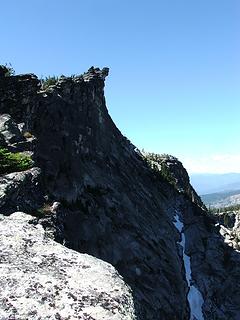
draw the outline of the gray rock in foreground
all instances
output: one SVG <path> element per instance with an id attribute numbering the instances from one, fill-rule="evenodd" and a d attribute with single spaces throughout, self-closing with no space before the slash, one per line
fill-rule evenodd
<path id="1" fill-rule="evenodd" d="M 39 225 L 28 223 L 33 218 L 21 212 L 17 212 L 8 217 L 4 217 L 0 222 L 0 320 L 13 319 L 19 320 L 26 319 L 62 319 L 115 320 L 128 320 L 135 319 L 133 302 L 130 288 L 125 284 L 121 277 L 111 265 L 86 254 L 79 254 L 45 237 L 44 229 Z"/>

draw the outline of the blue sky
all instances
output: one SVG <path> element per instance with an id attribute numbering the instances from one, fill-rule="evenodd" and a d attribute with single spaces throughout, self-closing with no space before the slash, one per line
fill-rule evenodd
<path id="1" fill-rule="evenodd" d="M 1 44 L 0 63 L 11 62 L 17 73 L 33 72 L 40 76 L 83 73 L 91 66 L 110 67 L 110 74 L 106 82 L 106 96 L 108 109 L 113 119 L 122 132 L 139 148 L 155 152 L 173 154 L 181 160 L 190 172 L 217 172 L 240 171 L 240 45 L 240 0 L 118 0 L 43 0 L 39 1 L 29 0 L 3 0 L 1 4 L 0 34 Z"/>

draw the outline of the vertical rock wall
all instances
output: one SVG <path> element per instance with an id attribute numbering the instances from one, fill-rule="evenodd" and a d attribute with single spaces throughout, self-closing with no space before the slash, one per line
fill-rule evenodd
<path id="1" fill-rule="evenodd" d="M 208 217 L 200 199 L 190 185 L 187 173 L 180 162 L 174 157 L 163 159 L 174 181 L 174 185 L 166 180 L 160 171 L 154 171 L 145 159 L 127 139 L 117 129 L 107 111 L 104 95 L 104 80 L 108 73 L 106 67 L 102 70 L 92 68 L 81 76 L 67 78 L 62 76 L 56 84 L 43 90 L 37 78 L 33 75 L 6 77 L 0 76 L 0 114 L 8 113 L 24 134 L 27 130 L 32 136 L 35 143 L 30 144 L 38 174 L 38 193 L 42 193 L 41 200 L 32 202 L 38 205 L 26 208 L 35 215 L 40 204 L 43 216 L 39 221 L 44 225 L 54 227 L 56 239 L 69 248 L 98 257 L 114 265 L 132 289 L 138 319 L 185 320 L 189 319 L 188 286 L 181 252 L 178 245 L 179 235 L 173 223 L 175 210 L 181 210 L 186 240 L 186 253 L 191 259 L 193 281 L 204 297 L 203 311 L 205 319 L 238 319 L 240 290 L 238 286 L 233 285 L 239 274 L 238 254 L 224 244 L 212 220 Z M 12 193 L 16 196 L 11 211 L 24 204 L 18 199 L 18 188 Z M 5 203 L 11 203 L 12 195 L 4 191 Z M 19 144 L 6 146 L 9 148 L 19 148 Z M 219 284 L 225 284 L 222 289 Z"/>

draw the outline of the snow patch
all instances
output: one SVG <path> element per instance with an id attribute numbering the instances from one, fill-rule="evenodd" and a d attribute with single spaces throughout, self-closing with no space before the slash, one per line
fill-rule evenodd
<path id="1" fill-rule="evenodd" d="M 184 224 L 180 221 L 179 216 L 177 212 L 175 216 L 175 220 L 174 224 L 175 226 L 181 234 L 181 241 L 178 243 L 182 246 L 183 250 L 183 260 L 185 269 L 186 279 L 188 284 L 189 290 L 187 298 L 189 303 L 190 311 L 190 320 L 204 320 L 203 314 L 202 311 L 202 306 L 204 302 L 201 292 L 193 285 L 193 283 L 191 275 L 191 266 L 190 257 L 185 254 L 185 236 L 183 230 Z"/>

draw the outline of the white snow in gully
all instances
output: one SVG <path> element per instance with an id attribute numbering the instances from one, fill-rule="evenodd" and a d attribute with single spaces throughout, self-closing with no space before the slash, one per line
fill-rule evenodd
<path id="1" fill-rule="evenodd" d="M 184 225 L 183 224 L 180 220 L 179 218 L 179 214 L 176 212 L 174 225 L 178 230 L 181 234 L 181 241 L 178 243 L 182 246 L 183 250 L 183 259 L 185 270 L 186 278 L 188 285 L 189 289 L 188 296 L 187 296 L 189 304 L 190 310 L 190 320 L 204 320 L 203 314 L 202 311 L 202 306 L 204 302 L 201 292 L 194 286 L 191 275 L 191 266 L 190 257 L 185 254 L 185 236 L 183 230 Z"/>

